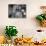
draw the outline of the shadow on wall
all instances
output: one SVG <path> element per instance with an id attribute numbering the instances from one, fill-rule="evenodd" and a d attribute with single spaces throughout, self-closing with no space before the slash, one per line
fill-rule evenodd
<path id="1" fill-rule="evenodd" d="M 40 26 L 39 21 L 36 20 L 36 17 L 32 16 L 34 17 L 31 17 L 30 21 L 31 19 L 31 24 L 34 26 L 39 27 Z"/>

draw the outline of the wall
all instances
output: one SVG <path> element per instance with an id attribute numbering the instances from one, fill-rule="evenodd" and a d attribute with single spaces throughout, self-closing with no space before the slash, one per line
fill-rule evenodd
<path id="1" fill-rule="evenodd" d="M 15 25 L 17 27 L 18 31 L 19 31 L 18 36 L 21 36 L 23 34 L 25 36 L 32 36 L 30 35 L 34 33 L 31 32 L 34 32 L 35 34 L 37 28 L 38 29 L 42 29 L 46 30 L 45 28 L 40 27 L 36 21 L 35 17 L 36 15 L 41 13 L 40 6 L 45 5 L 46 5 L 46 0 L 0 0 L 0 34 L 4 34 L 4 30 L 6 25 Z M 27 18 L 23 19 L 15 19 L 17 18 L 13 19 L 9 19 L 8 16 L 8 4 L 26 4 L 27 6 Z"/>

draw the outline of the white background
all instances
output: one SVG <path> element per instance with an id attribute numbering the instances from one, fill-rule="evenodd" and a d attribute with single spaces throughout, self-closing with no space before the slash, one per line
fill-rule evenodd
<path id="1" fill-rule="evenodd" d="M 18 31 L 18 36 L 21 36 L 23 34 L 25 36 L 31 36 L 32 34 L 36 34 L 37 33 L 36 30 L 38 29 L 42 29 L 46 31 L 46 28 L 43 28 L 38 25 L 38 23 L 35 18 L 37 15 L 41 13 L 40 6 L 44 6 L 45 5 L 46 7 L 46 0 L 0 0 L 0 35 L 4 34 L 5 29 L 4 31 L 6 25 L 15 25 Z M 16 19 L 18 18 L 13 18 L 9 19 L 8 16 L 8 4 L 26 4 L 27 6 L 26 5 L 27 11 L 26 15 L 27 13 L 26 17 L 27 16 L 25 19 L 21 18 Z M 40 37 L 42 36 L 40 35 L 39 35 Z M 40 34 L 41 34 L 41 33 L 40 32 Z"/>

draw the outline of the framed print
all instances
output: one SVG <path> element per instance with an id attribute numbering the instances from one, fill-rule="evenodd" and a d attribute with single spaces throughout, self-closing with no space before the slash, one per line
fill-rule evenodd
<path id="1" fill-rule="evenodd" d="M 26 18 L 26 4 L 9 4 L 8 7 L 8 18 Z"/>

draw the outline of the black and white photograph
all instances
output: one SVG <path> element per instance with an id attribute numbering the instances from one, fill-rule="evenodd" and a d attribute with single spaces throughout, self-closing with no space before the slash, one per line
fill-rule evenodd
<path id="1" fill-rule="evenodd" d="M 8 18 L 26 18 L 26 4 L 9 4 L 8 7 Z"/>

